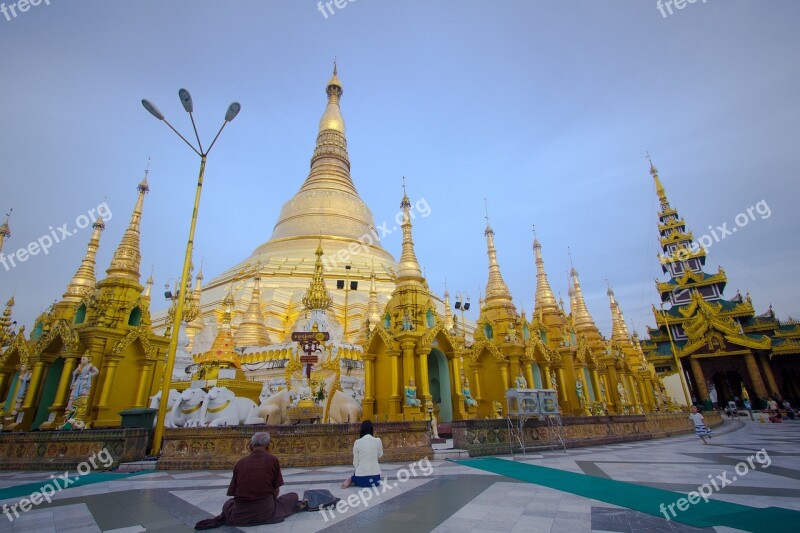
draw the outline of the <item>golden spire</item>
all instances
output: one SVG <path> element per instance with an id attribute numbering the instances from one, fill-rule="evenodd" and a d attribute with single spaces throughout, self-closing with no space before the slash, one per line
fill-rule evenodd
<path id="1" fill-rule="evenodd" d="M 370 278 L 369 298 L 367 312 L 368 329 L 372 331 L 376 325 L 380 323 L 381 318 L 380 307 L 377 294 L 376 276 L 373 265 Z"/>
<path id="2" fill-rule="evenodd" d="M 444 305 L 445 310 L 444 319 L 444 324 L 445 330 L 449 331 L 453 329 L 454 325 L 454 318 L 451 310 L 450 303 L 450 296 L 447 288 L 447 284 L 445 280 Z"/>
<path id="3" fill-rule="evenodd" d="M 379 239 L 374 230 L 375 223 L 371 212 L 359 196 L 351 177 L 344 122 L 340 108 L 340 100 L 343 90 L 334 66 L 334 73 L 326 87 L 328 101 L 326 109 L 319 123 L 319 130 L 308 176 L 298 192 L 284 204 L 273 231 L 270 241 L 257 249 L 252 256 L 259 255 L 277 241 L 293 238 L 315 238 L 320 228 L 325 228 L 329 235 L 357 241 L 362 245 L 365 235 L 370 236 L 376 248 L 380 249 Z M 280 244 L 281 249 L 287 245 Z"/>
<path id="4" fill-rule="evenodd" d="M 537 272 L 537 286 L 536 290 L 534 315 L 541 310 L 543 312 L 546 310 L 558 313 L 558 305 L 548 281 L 544 266 L 541 249 L 541 244 L 535 236 L 533 244 L 533 248 L 535 255 L 535 260 Z"/>
<path id="5" fill-rule="evenodd" d="M 324 255 L 322 248 L 321 239 L 315 253 L 317 257 L 311 283 L 306 293 L 302 299 L 304 307 L 309 310 L 325 310 L 329 308 L 333 302 L 331 297 L 325 286 L 323 272 L 322 255 Z"/>
<path id="6" fill-rule="evenodd" d="M 337 131 L 344 135 L 345 133 L 345 124 L 339 106 L 339 102 L 343 92 L 343 88 L 338 76 L 336 63 L 334 60 L 334 68 L 332 76 L 326 87 L 326 94 L 329 96 L 328 105 L 320 121 L 319 128 L 320 132 L 331 130 Z"/>
<path id="7" fill-rule="evenodd" d="M 141 260 L 140 247 L 140 233 L 139 229 L 142 212 L 144 197 L 149 190 L 147 179 L 148 170 L 146 170 L 144 179 L 138 185 L 138 198 L 128 227 L 119 246 L 115 252 L 107 273 L 108 278 L 127 280 L 138 283 L 140 278 L 139 269 Z"/>
<path id="8" fill-rule="evenodd" d="M 0 251 L 2 251 L 4 241 L 12 235 L 10 230 L 9 223 L 10 216 L 12 209 L 6 216 L 4 223 L 0 227 Z"/>
<path id="9" fill-rule="evenodd" d="M 494 232 L 489 224 L 488 207 L 487 207 L 485 236 L 487 240 L 487 252 L 489 259 L 489 275 L 486 290 L 485 303 L 489 303 L 496 300 L 511 301 L 511 296 L 508 288 L 501 274 L 499 265 L 497 260 L 496 251 L 494 243 Z"/>
<path id="10" fill-rule="evenodd" d="M 222 301 L 223 311 L 222 322 L 221 320 L 222 328 L 220 329 L 227 329 L 229 332 L 231 329 L 231 325 L 233 309 L 235 305 L 235 301 L 233 293 L 233 286 L 231 285 L 225 297 Z"/>
<path id="11" fill-rule="evenodd" d="M 152 290 L 152 287 L 154 282 L 153 277 L 151 272 L 146 282 L 145 290 L 144 291 L 141 298 L 149 300 L 151 299 Z"/>
<path id="12" fill-rule="evenodd" d="M 260 283 L 260 277 L 257 275 L 254 279 L 254 284 L 251 296 L 250 302 L 243 318 L 238 327 L 234 339 L 235 347 L 264 346 L 271 344 L 264 320 L 264 318 L 261 308 Z"/>
<path id="13" fill-rule="evenodd" d="M 598 331 L 585 303 L 578 278 L 578 273 L 574 267 L 570 270 L 571 282 L 571 286 L 569 291 L 570 301 L 570 310 L 572 315 L 572 319 L 575 330 L 579 332 L 590 331 Z"/>
<path id="14" fill-rule="evenodd" d="M 95 290 L 96 282 L 96 275 L 95 270 L 96 260 L 96 256 L 99 245 L 101 233 L 105 229 L 105 225 L 102 220 L 98 220 L 93 225 L 93 231 L 89 243 L 87 247 L 87 251 L 79 267 L 63 295 L 63 302 L 77 303 L 82 301 L 86 296 Z"/>
<path id="15" fill-rule="evenodd" d="M 404 194 L 400 206 L 403 212 L 403 221 L 401 226 L 403 234 L 402 250 L 400 258 L 397 279 L 398 284 L 404 281 L 409 282 L 423 282 L 422 272 L 415 254 L 412 236 L 412 227 L 410 213 L 411 203 L 405 191 L 405 178 L 403 178 L 403 188 Z"/>
<path id="16" fill-rule="evenodd" d="M 609 285 L 607 292 L 610 302 L 610 307 L 612 318 L 612 340 L 614 340 L 621 345 L 631 345 L 631 338 L 621 310 L 615 298 L 614 291 Z"/>
<path id="17" fill-rule="evenodd" d="M 656 186 L 656 190 L 659 200 L 663 204 L 669 204 L 666 196 L 665 190 L 660 180 L 658 175 L 658 171 L 653 164 L 648 152 L 647 157 L 650 164 L 650 173 L 654 180 Z"/>
<path id="18" fill-rule="evenodd" d="M 202 282 L 204 278 L 202 270 L 202 262 L 201 267 L 196 277 L 195 286 L 191 293 L 191 297 L 185 300 L 184 314 L 185 332 L 189 342 L 187 346 L 187 352 L 191 353 L 193 349 L 193 343 L 197 333 L 204 329 L 205 323 L 201 308 L 202 290 Z M 187 279 L 187 286 L 191 283 Z"/>

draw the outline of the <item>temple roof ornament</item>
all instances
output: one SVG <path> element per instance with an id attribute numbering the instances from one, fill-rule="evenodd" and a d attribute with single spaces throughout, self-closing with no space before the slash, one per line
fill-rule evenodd
<path id="1" fill-rule="evenodd" d="M 373 264 L 373 267 L 370 278 L 369 298 L 367 310 L 368 331 L 372 331 L 376 325 L 380 323 L 381 317 L 381 311 L 377 294 L 376 277 Z"/>
<path id="2" fill-rule="evenodd" d="M 325 286 L 323 272 L 322 257 L 324 254 L 320 240 L 315 254 L 317 257 L 311 282 L 309 287 L 302 299 L 304 307 L 309 310 L 325 310 L 331 307 L 333 301 Z"/>

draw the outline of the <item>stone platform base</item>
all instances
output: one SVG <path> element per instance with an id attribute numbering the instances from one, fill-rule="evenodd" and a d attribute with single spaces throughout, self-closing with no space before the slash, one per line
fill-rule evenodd
<path id="1" fill-rule="evenodd" d="M 149 440 L 149 431 L 145 429 L 108 429 L 110 430 L 40 431 L 21 433 L 0 433 L 0 470 L 69 470 L 74 475 L 77 466 L 88 461 L 105 449 L 113 461 L 110 467 L 101 466 L 102 460 L 95 459 L 96 468 L 92 466 L 92 470 L 114 469 L 121 463 L 142 460 L 145 456 Z M 99 457 L 107 462 L 108 456 L 104 453 Z"/>
<path id="2" fill-rule="evenodd" d="M 271 438 L 270 451 L 279 458 L 282 467 L 298 467 L 352 464 L 352 449 L 354 441 L 359 437 L 360 424 L 313 424 L 311 425 L 218 427 L 214 428 L 178 428 L 166 430 L 161 455 L 157 464 L 159 470 L 231 469 L 238 459 L 247 454 L 246 446 L 253 433 L 260 431 L 269 431 Z M 428 421 L 382 422 L 374 424 L 374 435 L 382 439 L 384 451 L 383 462 L 407 462 L 433 456 Z"/>
<path id="3" fill-rule="evenodd" d="M 565 447 L 583 447 L 621 442 L 646 440 L 694 432 L 694 427 L 686 413 L 643 415 L 582 417 L 564 417 L 560 428 L 545 421 L 531 418 L 526 420 L 522 430 L 526 449 L 561 448 L 562 440 Z M 453 421 L 453 444 L 455 448 L 467 450 L 471 457 L 522 452 L 518 439 L 510 436 L 508 419 Z M 703 412 L 707 423 L 713 428 L 723 423 L 719 412 Z M 511 423 L 518 426 L 518 420 L 512 419 Z"/>

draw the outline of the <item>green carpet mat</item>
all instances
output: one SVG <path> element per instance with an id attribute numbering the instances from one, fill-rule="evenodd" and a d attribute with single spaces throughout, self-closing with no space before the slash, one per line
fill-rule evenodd
<path id="1" fill-rule="evenodd" d="M 497 458 L 452 460 L 459 464 L 600 501 L 631 509 L 654 516 L 665 518 L 660 505 L 668 506 L 683 498 L 687 498 L 685 494 L 619 481 Z M 800 512 L 777 507 L 757 508 L 720 501 L 700 501 L 681 512 L 675 504 L 675 517 L 667 510 L 671 520 L 697 527 L 725 526 L 737 529 L 756 532 L 795 532 L 800 530 Z"/>
<path id="2" fill-rule="evenodd" d="M 64 489 L 67 482 L 56 473 L 54 480 L 50 478 L 32 483 L 22 484 L 0 489 L 0 500 L 27 497 L 36 492 L 40 492 L 43 487 L 50 485 L 53 491 L 57 493 Z M 69 478 L 72 482 L 65 488 L 72 488 L 96 483 L 119 480 L 129 477 L 144 474 L 151 473 L 154 471 L 141 471 L 137 472 L 125 473 L 101 472 L 92 472 L 82 476 L 72 474 Z M 62 488 L 60 491 L 58 487 Z"/>

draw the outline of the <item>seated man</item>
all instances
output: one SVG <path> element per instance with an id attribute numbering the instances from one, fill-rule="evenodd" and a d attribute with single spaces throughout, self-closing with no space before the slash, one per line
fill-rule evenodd
<path id="1" fill-rule="evenodd" d="M 234 467 L 232 479 L 226 494 L 233 497 L 224 503 L 221 514 L 213 518 L 200 521 L 195 525 L 195 529 L 210 529 L 225 524 L 235 526 L 249 526 L 278 523 L 299 510 L 298 495 L 292 492 L 279 497 L 279 487 L 284 484 L 278 459 L 267 452 L 271 436 L 266 432 L 259 432 L 254 434 L 247 446 L 251 454 L 239 460 Z"/>

